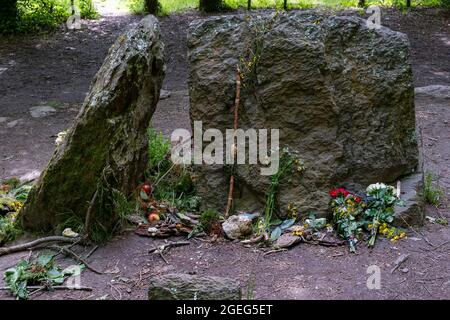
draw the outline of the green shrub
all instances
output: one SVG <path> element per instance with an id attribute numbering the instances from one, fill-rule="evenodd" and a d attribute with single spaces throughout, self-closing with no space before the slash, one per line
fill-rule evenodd
<path id="1" fill-rule="evenodd" d="M 222 8 L 223 10 L 223 0 L 200 0 L 199 5 L 200 10 L 202 10 L 206 12 L 216 12 L 221 10 Z"/>
<path id="2" fill-rule="evenodd" d="M 202 213 L 199 219 L 199 221 L 205 232 L 210 233 L 215 225 L 219 221 L 220 217 L 217 211 L 209 209 L 203 212 Z"/>
<path id="3" fill-rule="evenodd" d="M 16 237 L 20 235 L 21 231 L 15 219 L 15 215 L 7 215 L 9 216 L 1 217 L 0 215 L 0 246 L 5 243 L 12 241 L 16 239 Z"/>
<path id="4" fill-rule="evenodd" d="M 446 8 L 450 8 L 450 0 L 439 0 L 441 6 Z"/>
<path id="5" fill-rule="evenodd" d="M 153 128 L 149 128 L 148 131 L 149 146 L 148 147 L 148 169 L 150 175 L 156 175 L 163 174 L 169 169 L 170 165 L 169 155 L 171 144 L 169 140 L 164 137 L 161 133 L 156 132 Z"/>
<path id="6" fill-rule="evenodd" d="M 99 14 L 96 10 L 92 0 L 78 0 L 81 2 L 79 3 L 80 9 L 80 15 L 82 19 L 86 19 L 90 20 L 99 18 Z"/>
<path id="7" fill-rule="evenodd" d="M 195 186 L 192 179 L 192 173 L 189 166 L 180 165 L 176 165 L 171 162 L 170 157 L 171 144 L 169 140 L 162 135 L 162 133 L 157 133 L 153 128 L 149 128 L 148 133 L 149 142 L 148 153 L 148 158 L 147 179 L 154 185 L 153 196 L 156 200 L 169 203 L 177 208 L 181 211 L 194 211 L 198 209 L 200 203 L 200 199 L 196 194 Z"/>
<path id="8" fill-rule="evenodd" d="M 15 6 L 12 5 L 14 0 L 7 0 L 11 5 L 6 8 L 8 9 L 0 14 L 0 33 L 23 32 L 34 32 L 53 29 L 66 22 L 72 14 L 70 8 L 71 0 L 16 0 Z M 99 17 L 91 0 L 75 0 L 74 3 L 79 9 L 81 18 L 86 19 L 93 19 Z M 9 15 L 6 20 L 3 15 Z"/>
<path id="9" fill-rule="evenodd" d="M 152 14 L 157 15 L 161 14 L 162 10 L 162 8 L 161 4 L 159 0 L 129 0 L 128 5 L 129 8 L 132 13 L 139 14 L 149 13 Z"/>

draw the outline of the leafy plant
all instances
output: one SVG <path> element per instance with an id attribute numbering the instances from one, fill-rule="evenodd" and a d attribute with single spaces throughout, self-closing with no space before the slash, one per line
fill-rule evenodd
<path id="1" fill-rule="evenodd" d="M 366 190 L 367 194 L 367 203 L 368 209 L 364 211 L 364 217 L 367 221 L 371 221 L 371 236 L 368 243 L 369 246 L 374 246 L 376 238 L 380 226 L 384 224 L 389 224 L 393 222 L 395 213 L 394 206 L 403 204 L 403 202 L 397 197 L 395 188 L 381 183 L 377 183 L 368 186 Z"/>
<path id="2" fill-rule="evenodd" d="M 348 241 L 350 252 L 356 252 L 356 246 L 357 238 L 362 231 L 363 222 L 356 219 L 364 212 L 365 205 L 361 198 L 351 193 L 344 188 L 339 188 L 330 190 L 330 195 L 332 199 L 330 203 L 333 213 L 333 223 L 339 236 Z"/>
<path id="3" fill-rule="evenodd" d="M 0 245 L 14 240 L 21 234 L 21 230 L 17 222 L 16 223 L 16 218 L 17 214 L 10 214 L 3 217 L 0 217 Z"/>
<path id="4" fill-rule="evenodd" d="M 137 204 L 133 202 L 128 200 L 127 198 L 123 193 L 116 189 L 112 189 L 112 198 L 114 209 L 119 218 L 120 222 L 121 223 L 126 220 L 126 217 L 135 209 L 136 205 Z"/>
<path id="5" fill-rule="evenodd" d="M 170 141 L 164 137 L 162 133 L 159 133 L 151 127 L 148 130 L 148 138 L 149 142 L 148 149 L 148 168 L 150 175 L 156 175 L 156 176 L 164 174 L 169 169 L 171 164 L 170 160 L 168 156 L 170 151 L 171 145 Z"/>
<path id="6" fill-rule="evenodd" d="M 441 199 L 444 193 L 442 189 L 434 185 L 435 176 L 432 173 L 428 172 L 425 174 L 424 183 L 424 189 L 423 187 L 425 201 L 428 203 L 437 207 L 441 204 Z"/>
<path id="7" fill-rule="evenodd" d="M 306 218 L 304 223 L 306 227 L 310 228 L 315 231 L 317 231 L 324 228 L 325 227 L 327 222 L 326 219 L 327 218 L 316 218 L 315 214 L 314 213 L 310 213 L 307 219 Z"/>
<path id="8" fill-rule="evenodd" d="M 149 142 L 148 153 L 149 159 L 147 173 L 147 179 L 153 182 L 154 189 L 152 195 L 155 200 L 165 202 L 175 207 L 181 211 L 197 211 L 200 204 L 200 197 L 197 196 L 194 183 L 192 179 L 192 172 L 189 166 L 173 164 L 170 159 L 171 144 L 169 140 L 164 137 L 161 133 L 157 133 L 152 127 L 148 131 Z"/>
<path id="9" fill-rule="evenodd" d="M 18 213 L 22 207 L 28 196 L 28 194 L 32 187 L 31 185 L 21 185 L 19 180 L 16 178 L 12 178 L 3 181 L 0 185 L 0 245 L 16 239 L 16 237 L 20 235 L 21 231 L 19 224 L 16 220 Z"/>
<path id="10" fill-rule="evenodd" d="M 220 11 L 223 7 L 223 0 L 200 0 L 199 2 L 199 6 L 200 10 L 204 10 L 206 12 L 213 12 Z"/>
<path id="11" fill-rule="evenodd" d="M 219 222 L 220 218 L 219 213 L 215 210 L 209 209 L 205 211 L 200 215 L 199 221 L 203 228 L 205 232 L 210 233 L 217 224 Z"/>
<path id="12" fill-rule="evenodd" d="M 42 252 L 32 263 L 22 259 L 18 262 L 15 267 L 7 269 L 4 274 L 4 279 L 12 294 L 18 299 L 28 299 L 28 291 L 27 287 L 31 285 L 51 287 L 53 285 L 59 285 L 63 284 L 67 277 L 74 274 L 74 270 L 63 270 L 54 263 L 54 255 L 50 252 Z M 80 266 L 82 269 L 84 266 Z"/>
<path id="13" fill-rule="evenodd" d="M 270 185 L 268 189 L 266 197 L 266 201 L 264 211 L 264 220 L 267 228 L 269 227 L 275 210 L 276 198 L 280 182 L 283 177 L 291 170 L 296 166 L 296 171 L 301 172 L 304 170 L 303 164 L 301 162 L 288 148 L 283 148 L 280 153 L 279 167 L 277 172 L 272 176 Z"/>
<path id="14" fill-rule="evenodd" d="M 19 32 L 35 32 L 45 30 L 50 30 L 55 28 L 67 21 L 68 17 L 72 14 L 70 10 L 71 0 L 8 0 L 10 4 L 14 2 L 13 10 L 10 14 L 10 19 L 0 19 L 0 33 Z M 92 0 L 75 0 L 74 4 L 80 9 L 80 17 L 84 19 L 94 19 L 98 17 L 98 15 L 93 4 Z"/>

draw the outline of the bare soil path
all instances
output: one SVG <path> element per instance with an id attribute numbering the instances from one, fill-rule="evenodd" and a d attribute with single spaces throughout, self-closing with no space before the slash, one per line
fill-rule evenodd
<path id="1" fill-rule="evenodd" d="M 357 255 L 350 255 L 345 247 L 330 248 L 301 244 L 289 251 L 264 256 L 258 249 L 245 248 L 239 243 L 224 241 L 212 244 L 202 240 L 192 240 L 190 246 L 175 248 L 165 255 L 170 264 L 165 263 L 158 255 L 148 254 L 148 250 L 162 241 L 139 237 L 126 231 L 95 251 L 88 261 L 98 269 L 113 273 L 98 275 L 88 271 L 83 272 L 82 284 L 94 288 L 94 292 L 79 292 L 63 291 L 38 293 L 32 299 L 145 299 L 148 276 L 173 272 L 182 272 L 237 277 L 244 287 L 254 279 L 256 299 L 450 299 L 450 227 L 427 223 L 422 229 L 408 231 L 408 239 L 394 244 L 381 239 L 373 251 L 359 245 Z M 57 32 L 47 35 L 6 38 L 0 38 L 0 179 L 13 176 L 35 176 L 45 165 L 52 153 L 56 134 L 67 128 L 76 115 L 88 89 L 90 81 L 102 62 L 110 45 L 121 32 L 138 21 L 140 17 L 116 16 L 88 22 L 84 29 L 74 32 Z M 397 10 L 383 10 L 382 24 L 407 34 L 411 43 L 412 61 L 416 87 L 435 85 L 450 85 L 450 12 L 424 9 L 403 13 Z M 168 135 L 173 128 L 189 127 L 188 110 L 186 48 L 185 38 L 188 22 L 199 15 L 193 12 L 161 18 L 161 24 L 166 44 L 168 68 L 164 87 L 171 95 L 161 101 L 153 119 L 153 125 Z M 435 104 L 432 99 L 417 102 L 417 124 L 422 136 L 425 168 L 439 174 L 441 185 L 450 197 L 450 105 Z M 381 290 L 369 290 L 366 285 L 367 269 L 372 264 L 381 268 Z M 0 258 L 0 273 L 15 264 L 19 258 L 26 257 L 29 253 L 18 253 Z M 35 118 L 30 115 L 30 108 L 36 106 L 49 106 L 57 110 L 43 117 Z M 428 207 L 427 215 L 450 218 L 449 209 Z M 395 272 L 391 273 L 394 262 L 400 254 L 410 254 L 409 259 Z M 0 299 L 12 299 L 8 292 L 0 292 Z M 80 248 L 76 251 L 88 253 L 91 248 Z M 70 264 L 71 260 L 65 259 L 62 264 Z"/>

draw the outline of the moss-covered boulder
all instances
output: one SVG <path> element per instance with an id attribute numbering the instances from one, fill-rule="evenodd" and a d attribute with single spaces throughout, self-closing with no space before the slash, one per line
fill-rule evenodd
<path id="1" fill-rule="evenodd" d="M 126 32 L 118 38 L 111 48 L 103 64 L 93 80 L 90 91 L 72 127 L 58 144 L 48 165 L 31 191 L 20 216 L 24 228 L 39 231 L 49 231 L 68 221 L 84 222 L 90 202 L 93 202 L 91 213 L 91 225 L 107 233 L 116 225 L 117 218 L 112 199 L 115 190 L 126 195 L 131 193 L 143 177 L 147 159 L 147 129 L 159 98 L 165 67 L 163 55 L 164 51 L 159 24 L 155 17 L 147 16 L 133 29 Z"/>

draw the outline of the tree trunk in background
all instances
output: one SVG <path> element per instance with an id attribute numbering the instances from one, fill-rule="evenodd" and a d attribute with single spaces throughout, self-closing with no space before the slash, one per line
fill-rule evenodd
<path id="1" fill-rule="evenodd" d="M 1 5 L 2 7 L 0 11 L 0 25 L 1 29 L 6 29 L 8 30 L 13 29 L 17 26 L 18 16 L 17 4 L 17 0 L 3 0 Z"/>
<path id="2" fill-rule="evenodd" d="M 161 6 L 158 0 L 145 0 L 145 10 L 149 13 L 155 15 L 156 15 L 160 12 Z"/>
<path id="3" fill-rule="evenodd" d="M 287 0 L 284 0 L 283 6 L 285 11 L 286 9 L 287 11 Z"/>
<path id="4" fill-rule="evenodd" d="M 411 7 L 411 0 L 407 0 L 406 3 L 406 5 L 408 8 Z"/>
<path id="5" fill-rule="evenodd" d="M 200 10 L 202 10 L 206 12 L 212 12 L 221 10 L 223 6 L 222 0 L 200 0 L 199 6 Z"/>
<path id="6" fill-rule="evenodd" d="M 248 10 L 251 10 L 251 0 L 248 0 L 247 7 Z"/>
<path id="7" fill-rule="evenodd" d="M 364 7 L 365 5 L 365 0 L 359 0 L 358 5 L 358 7 Z"/>

